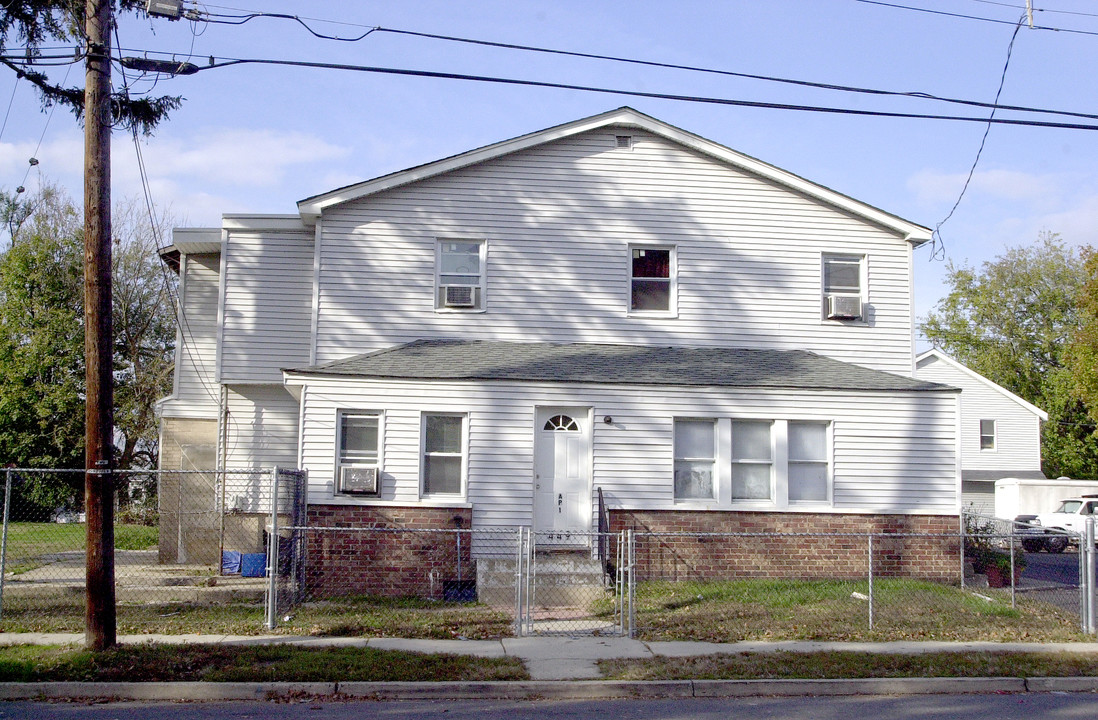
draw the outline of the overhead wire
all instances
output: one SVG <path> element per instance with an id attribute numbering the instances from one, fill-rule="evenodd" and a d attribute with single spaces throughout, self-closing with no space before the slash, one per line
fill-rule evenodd
<path id="1" fill-rule="evenodd" d="M 573 51 L 514 43 L 509 43 L 377 26 L 353 25 L 368 28 L 366 32 L 354 37 L 341 37 L 322 34 L 312 28 L 299 16 L 276 13 L 255 12 L 239 16 L 208 14 L 213 17 L 228 17 L 241 18 L 240 23 L 212 19 L 207 22 L 238 25 L 258 17 L 294 20 L 317 38 L 350 42 L 355 42 L 363 39 L 375 32 L 393 34 L 504 49 L 631 64 L 643 66 L 710 74 L 850 93 L 914 98 L 967 106 L 990 108 L 989 103 L 941 96 L 919 91 L 894 91 L 804 80 L 640 59 L 604 54 Z M 1018 106 L 1009 106 L 1002 109 L 1098 119 L 1098 115 Z M 330 22 L 313 18 L 306 18 L 315 22 Z"/>
<path id="2" fill-rule="evenodd" d="M 17 76 L 14 84 L 11 97 L 7 106 L 3 122 L 0 126 L 0 140 L 3 137 L 13 104 L 21 77 Z"/>
<path id="3" fill-rule="evenodd" d="M 945 244 L 941 234 L 941 227 L 950 220 L 958 208 L 970 185 L 986 144 L 994 118 L 995 110 L 993 109 L 983 133 L 975 158 L 970 168 L 964 184 L 955 202 L 947 215 L 936 225 L 932 234 L 931 255 L 931 261 L 937 257 L 944 259 L 945 251 Z M 1015 41 L 1027 15 L 1023 14 L 1016 25 L 1007 48 L 1006 58 L 1003 67 L 998 88 L 995 97 L 996 104 L 1004 87 Z"/>
<path id="4" fill-rule="evenodd" d="M 968 116 L 884 111 L 831 106 L 823 106 L 781 103 L 630 90 L 574 84 L 480 75 L 337 63 L 249 58 L 221 58 L 221 63 L 213 56 L 213 64 L 197 67 L 195 71 L 204 71 L 244 64 L 256 64 L 324 69 L 336 69 L 359 72 L 469 81 L 486 83 L 571 90 L 615 95 L 718 105 L 879 117 L 989 123 L 1036 127 L 1085 130 L 1098 130 L 1098 125 L 1010 118 Z"/>
<path id="5" fill-rule="evenodd" d="M 165 247 L 160 224 L 156 217 L 148 175 L 141 148 L 136 124 L 131 123 L 130 128 L 134 146 L 140 182 L 154 240 L 157 248 Z M 194 345 L 195 334 L 191 328 L 184 306 L 175 286 L 168 274 L 168 269 L 162 260 L 159 264 L 162 282 L 162 292 L 166 293 L 181 325 L 180 332 L 190 339 L 190 346 Z M 214 402 L 220 403 L 219 393 L 214 391 L 213 382 L 205 368 L 201 368 L 191 353 L 186 353 L 189 363 L 192 367 L 201 387 Z M 129 81 L 124 67 L 120 70 L 123 80 L 123 92 L 129 97 Z M 117 45 L 121 45 L 117 25 L 113 28 Z"/>
<path id="6" fill-rule="evenodd" d="M 1098 18 L 1098 13 L 1090 13 L 1078 11 L 1065 10 L 1049 8 L 1041 8 L 1033 7 L 1032 10 L 1035 14 L 1040 13 L 1060 14 L 1087 17 L 1094 17 Z M 1024 11 L 1027 9 L 1025 5 L 1020 5 L 994 0 L 970 0 L 970 1 L 989 5 L 1005 7 L 1015 10 L 1020 10 Z"/>
<path id="7" fill-rule="evenodd" d="M 867 4 L 930 14 L 998 24 L 1013 25 L 1012 21 L 998 19 L 947 11 L 924 8 L 879 0 L 853 0 L 857 2 Z M 1031 29 L 1037 30 L 1059 32 L 1092 36 L 1098 36 L 1098 31 L 1089 31 L 1077 29 L 1038 25 L 1033 25 Z"/>

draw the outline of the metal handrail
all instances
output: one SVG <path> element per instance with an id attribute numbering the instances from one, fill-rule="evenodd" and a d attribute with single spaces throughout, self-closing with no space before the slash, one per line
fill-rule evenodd
<path id="1" fill-rule="evenodd" d="M 596 488 L 597 494 L 598 515 L 597 524 L 598 539 L 597 540 L 597 550 L 599 563 L 604 568 L 606 567 L 608 551 L 608 535 L 610 528 L 603 491 L 601 487 Z"/>

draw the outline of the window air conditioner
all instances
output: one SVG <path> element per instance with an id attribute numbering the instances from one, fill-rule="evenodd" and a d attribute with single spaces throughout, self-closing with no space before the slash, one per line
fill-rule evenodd
<path id="1" fill-rule="evenodd" d="M 370 495 L 377 495 L 379 491 L 378 482 L 378 468 L 374 466 L 341 466 L 340 471 L 339 492 L 347 494 Z"/>
<path id="2" fill-rule="evenodd" d="M 463 286 L 449 285 L 444 287 L 444 303 L 445 307 L 463 308 L 472 308 L 476 307 L 476 286 Z"/>
<path id="3" fill-rule="evenodd" d="M 857 319 L 862 317 L 862 305 L 860 295 L 838 294 L 831 294 L 827 296 L 827 315 L 828 319 Z"/>

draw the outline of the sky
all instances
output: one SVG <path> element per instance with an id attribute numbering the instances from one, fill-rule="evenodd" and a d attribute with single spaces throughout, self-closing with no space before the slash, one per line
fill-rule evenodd
<path id="1" fill-rule="evenodd" d="M 113 72 L 117 92 L 182 95 L 184 105 L 139 145 L 157 213 L 169 213 L 178 226 L 219 226 L 221 213 L 294 213 L 298 199 L 625 105 L 932 229 L 946 219 L 964 188 L 986 130 L 986 143 L 964 196 L 940 231 L 942 244 L 915 252 L 916 315 L 925 316 L 948 290 L 943 281 L 949 264 L 977 266 L 1053 231 L 1071 246 L 1098 246 L 1098 131 L 924 119 L 873 117 L 703 103 L 563 89 L 265 64 L 238 64 L 175 77 Z M 201 68 L 225 58 L 303 61 L 467 74 L 598 87 L 628 91 L 890 112 L 987 117 L 991 110 L 906 97 L 880 97 L 730 76 L 445 41 L 410 34 L 425 33 L 813 82 L 993 103 L 1025 0 L 680 0 L 676 2 L 579 0 L 505 0 L 449 1 L 226 0 L 230 5 L 184 2 L 204 18 L 197 21 L 121 16 L 116 46 L 121 55 L 192 61 Z M 998 103 L 1098 115 L 1098 5 L 1089 0 L 1033 0 L 1035 29 L 1018 29 Z M 44 112 L 31 86 L 0 67 L 0 110 L 7 109 L 0 137 L 0 189 L 34 188 L 47 180 L 82 198 L 83 131 L 65 109 Z M 118 128 L 113 135 L 112 191 L 116 200 L 142 195 L 136 148 L 130 133 Z M 241 24 L 220 24 L 254 12 L 292 14 L 318 34 L 351 38 L 381 27 L 355 43 L 318 38 L 294 19 L 257 17 Z M 1098 119 L 999 111 L 998 117 L 1098 125 Z M 83 86 L 83 67 L 79 64 L 44 68 L 52 78 Z"/>

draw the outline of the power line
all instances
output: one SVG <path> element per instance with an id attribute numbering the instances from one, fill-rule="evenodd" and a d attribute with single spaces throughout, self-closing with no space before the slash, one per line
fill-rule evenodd
<path id="1" fill-rule="evenodd" d="M 1037 8 L 1032 8 L 1034 13 L 1041 13 L 1060 14 L 1087 17 L 1098 17 L 1098 13 L 1093 13 L 1045 8 Z M 1015 4 L 993 0 L 971 0 L 969 1 L 990 5 L 1005 7 L 1015 10 L 1025 11 L 1027 9 L 1025 5 L 1020 6 Z"/>
<path id="2" fill-rule="evenodd" d="M 954 204 L 945 218 L 937 224 L 932 235 L 941 246 L 941 250 L 937 252 L 932 242 L 931 260 L 940 252 L 944 256 L 945 250 L 944 241 L 941 236 L 940 229 L 953 215 L 964 197 L 971 182 L 985 146 L 994 118 L 995 111 L 993 110 L 983 134 L 976 156 L 971 166 L 964 184 Z M 1003 89 L 1012 54 L 1014 43 L 1026 17 L 1024 13 L 1016 25 L 1007 49 L 1007 53 L 995 99 L 996 104 Z"/>
<path id="3" fill-rule="evenodd" d="M 946 11 L 923 8 L 877 0 L 854 0 L 855 2 L 923 13 L 1007 25 L 1014 25 L 1013 21 L 990 18 Z M 1034 25 L 1032 29 L 1094 36 L 1098 36 L 1098 31 L 1088 31 L 1068 28 Z"/>
<path id="4" fill-rule="evenodd" d="M 869 110 L 839 107 L 803 105 L 629 90 L 565 83 L 421 70 L 336 63 L 248 58 L 212 58 L 213 64 L 197 67 L 201 71 L 244 64 L 251 64 L 343 70 L 359 72 L 419 77 L 570 90 L 625 96 L 731 106 L 879 117 L 989 123 L 1034 127 L 1086 130 L 1098 130 L 1098 125 L 1008 118 L 943 115 Z"/>
<path id="5" fill-rule="evenodd" d="M 230 16 L 206 13 L 203 17 L 233 17 L 238 21 L 207 20 L 212 23 L 239 25 L 258 17 L 293 20 L 317 38 L 349 42 L 357 42 L 376 32 L 393 34 L 504 49 L 614 62 L 667 69 L 710 74 L 843 92 L 884 96 L 910 97 L 975 107 L 992 108 L 989 103 L 939 96 L 930 93 L 915 91 L 895 91 L 802 80 L 780 77 L 609 55 L 486 40 L 392 28 L 340 23 L 368 29 L 356 37 L 340 37 L 320 33 L 309 26 L 304 19 L 322 22 L 328 21 L 285 14 L 256 12 L 237 16 Z M 1013 106 L 1000 108 L 1014 111 L 1043 113 L 1097 119 L 1096 115 L 1091 114 Z"/>

